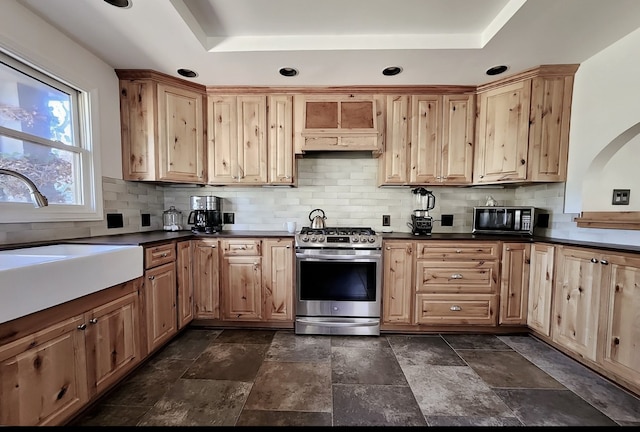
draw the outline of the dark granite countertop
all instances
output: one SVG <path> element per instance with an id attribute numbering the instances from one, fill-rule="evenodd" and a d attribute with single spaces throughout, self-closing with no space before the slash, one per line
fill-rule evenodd
<path id="1" fill-rule="evenodd" d="M 136 245 L 147 246 L 152 244 L 174 240 L 184 240 L 201 238 L 262 237 L 293 237 L 293 234 L 283 231 L 224 231 L 213 234 L 194 234 L 190 230 L 176 231 L 166 231 L 159 230 L 145 232 L 88 237 L 15 245 L 0 246 L 0 250 L 59 243 L 107 244 L 126 245 Z M 531 242 L 544 242 L 570 246 L 591 247 L 610 251 L 640 253 L 640 246 L 623 245 L 535 236 L 534 237 L 501 235 L 478 235 L 467 233 L 433 233 L 429 235 L 414 235 L 409 232 L 395 232 L 391 233 L 382 233 L 384 240 L 427 240 L 431 241 L 462 240 L 496 241 Z"/>

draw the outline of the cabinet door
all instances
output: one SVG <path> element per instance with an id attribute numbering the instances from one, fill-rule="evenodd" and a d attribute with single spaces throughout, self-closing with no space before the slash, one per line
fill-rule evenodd
<path id="1" fill-rule="evenodd" d="M 269 131 L 268 142 L 269 164 L 269 183 L 274 184 L 293 185 L 295 168 L 293 142 L 293 133 L 292 129 L 293 123 L 293 107 L 292 96 L 284 95 L 272 95 L 268 97 L 268 111 Z"/>
<path id="2" fill-rule="evenodd" d="M 521 180 L 525 180 L 527 172 L 527 158 L 529 127 L 531 80 L 525 80 L 478 94 L 478 118 L 477 149 L 474 170 L 474 183 L 490 183 Z"/>
<path id="3" fill-rule="evenodd" d="M 219 247 L 218 240 L 198 240 L 193 242 L 193 253 L 194 257 L 193 262 L 194 284 L 195 310 L 195 318 L 200 319 L 220 319 L 219 262 Z"/>
<path id="4" fill-rule="evenodd" d="M 237 182 L 241 183 L 260 184 L 267 183 L 267 157 L 266 96 L 239 96 L 237 104 L 238 129 L 238 149 L 237 147 L 239 165 Z"/>
<path id="5" fill-rule="evenodd" d="M 170 339 L 177 331 L 176 295 L 176 276 L 175 263 L 173 262 L 145 271 L 145 302 L 147 345 L 148 352 L 150 353 Z"/>
<path id="6" fill-rule="evenodd" d="M 84 329 L 86 325 L 84 316 L 80 315 L 66 320 L 35 333 L 0 347 L 0 424 L 20 426 L 49 425 L 61 425 L 88 402 L 86 353 Z"/>
<path id="7" fill-rule="evenodd" d="M 533 78 L 531 100 L 531 116 L 529 138 L 528 180 L 534 181 L 555 182 L 566 181 L 568 157 L 569 135 L 573 81 L 573 75 L 567 76 L 539 77 Z"/>
<path id="8" fill-rule="evenodd" d="M 216 96 L 207 97 L 207 129 L 208 139 L 207 143 L 208 183 L 215 184 L 228 184 L 235 183 L 239 177 L 238 142 L 237 100 L 235 96 Z"/>
<path id="9" fill-rule="evenodd" d="M 263 297 L 264 311 L 263 316 L 266 321 L 293 321 L 294 264 L 294 254 L 293 239 L 284 238 L 282 239 L 265 239 L 263 242 L 263 264 L 264 269 L 263 274 Z"/>
<path id="10" fill-rule="evenodd" d="M 411 310 L 412 306 L 412 300 L 414 296 L 412 267 L 413 263 L 413 252 L 414 246 L 412 242 L 388 241 L 384 243 L 383 254 L 383 283 L 382 312 L 383 310 L 382 322 L 386 324 L 412 324 Z"/>
<path id="11" fill-rule="evenodd" d="M 196 92 L 170 86 L 158 84 L 158 102 L 159 174 L 158 180 L 165 180 L 203 183 L 205 179 L 204 170 L 205 153 L 204 152 L 203 95 Z"/>
<path id="12" fill-rule="evenodd" d="M 434 95 L 411 96 L 411 150 L 410 183 L 435 183 L 441 181 L 442 119 L 442 96 Z"/>
<path id="13" fill-rule="evenodd" d="M 194 297 L 193 293 L 194 287 L 193 283 L 192 252 L 191 241 L 182 241 L 177 243 L 177 259 L 176 263 L 177 271 L 177 299 L 178 329 L 185 327 L 188 323 L 192 321 L 194 317 Z"/>
<path id="14" fill-rule="evenodd" d="M 154 99 L 156 84 L 150 80 L 136 80 L 122 79 L 120 83 L 120 107 L 123 175 L 123 179 L 136 181 L 145 180 L 156 180 L 156 155 L 157 137 L 155 133 L 155 126 L 156 120 Z"/>
<path id="15" fill-rule="evenodd" d="M 599 287 L 602 267 L 596 250 L 564 247 L 558 249 L 556 260 L 556 280 L 554 286 L 554 313 L 552 335 L 553 340 L 585 358 L 595 361 L 596 353 L 597 331 L 600 298 L 599 293 Z"/>
<path id="16" fill-rule="evenodd" d="M 602 290 L 603 288 L 602 305 L 601 330 L 598 337 L 599 353 L 599 363 L 608 370 L 633 383 L 636 387 L 640 387 L 640 327 L 638 323 L 638 311 L 640 311 L 640 257 L 627 255 L 605 255 L 600 262 L 603 267 Z"/>
<path id="17" fill-rule="evenodd" d="M 504 243 L 502 254 L 501 284 L 500 307 L 499 324 L 504 324 L 525 325 L 527 319 L 528 297 L 530 266 L 530 254 L 531 244 L 527 243 Z"/>
<path id="18" fill-rule="evenodd" d="M 94 309 L 87 313 L 87 333 L 86 331 L 88 369 L 90 373 L 88 378 L 91 394 L 102 393 L 141 361 L 139 322 L 139 294 L 137 289 L 133 292 Z M 142 279 L 141 278 L 129 283 L 137 284 L 141 289 Z"/>
<path id="19" fill-rule="evenodd" d="M 409 103 L 410 97 L 402 95 L 388 95 L 386 99 L 385 150 L 379 161 L 380 166 L 379 181 L 381 185 L 406 184 L 408 180 L 409 138 Z"/>
<path id="20" fill-rule="evenodd" d="M 550 336 L 551 328 L 551 308 L 554 278 L 554 262 L 555 248 L 552 244 L 536 243 L 531 246 L 529 289 L 527 315 L 527 325 L 531 328 L 546 336 Z"/>
<path id="21" fill-rule="evenodd" d="M 221 287 L 222 319 L 227 320 L 262 320 L 262 310 L 261 306 L 262 300 L 262 277 L 261 256 L 229 256 L 223 258 L 222 262 L 221 277 Z"/>
<path id="22" fill-rule="evenodd" d="M 443 100 L 443 124 L 441 161 L 441 181 L 445 184 L 470 184 L 472 180 L 473 156 L 474 129 L 475 121 L 475 95 L 444 95 Z"/>

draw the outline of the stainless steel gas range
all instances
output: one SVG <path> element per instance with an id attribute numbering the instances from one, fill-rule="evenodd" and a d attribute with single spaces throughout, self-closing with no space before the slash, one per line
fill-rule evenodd
<path id="1" fill-rule="evenodd" d="M 380 326 L 382 263 L 382 236 L 370 228 L 332 227 L 318 229 L 304 227 L 295 237 L 296 261 L 296 311 L 295 334 L 376 335 L 380 335 Z"/>

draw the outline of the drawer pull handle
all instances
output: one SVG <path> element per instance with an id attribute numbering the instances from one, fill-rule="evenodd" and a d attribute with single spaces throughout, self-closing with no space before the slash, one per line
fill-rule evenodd
<path id="1" fill-rule="evenodd" d="M 150 280 L 154 280 L 155 278 L 155 276 L 151 275 L 153 276 L 149 276 L 148 279 Z"/>
<path id="2" fill-rule="evenodd" d="M 454 305 L 450 307 L 450 310 L 453 311 L 460 311 L 463 309 L 460 306 Z"/>
<path id="3" fill-rule="evenodd" d="M 459 249 L 458 249 L 454 252 L 456 253 L 460 253 L 463 252 Z"/>
<path id="4" fill-rule="evenodd" d="M 604 265 L 608 265 L 609 264 L 607 260 L 601 260 L 600 263 Z"/>
<path id="5" fill-rule="evenodd" d="M 463 277 L 463 275 L 461 274 L 452 274 L 451 277 L 451 279 L 462 279 Z"/>
<path id="6" fill-rule="evenodd" d="M 92 324 L 96 324 L 98 321 L 98 319 L 97 318 L 93 318 L 88 321 Z"/>
<path id="7" fill-rule="evenodd" d="M 161 253 L 163 254 L 160 256 L 165 257 L 167 256 L 167 253 Z"/>
<path id="8" fill-rule="evenodd" d="M 592 258 L 590 261 L 593 263 L 597 263 L 599 261 L 595 258 Z"/>
<path id="9" fill-rule="evenodd" d="M 83 324 L 77 326 L 77 329 L 81 330 L 85 330 L 87 326 L 85 326 L 87 325 L 83 323 Z"/>

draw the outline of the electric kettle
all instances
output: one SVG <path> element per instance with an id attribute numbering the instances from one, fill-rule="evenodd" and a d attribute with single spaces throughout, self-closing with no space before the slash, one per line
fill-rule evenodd
<path id="1" fill-rule="evenodd" d="M 324 211 L 321 209 L 315 209 L 310 212 L 309 217 L 310 222 L 311 220 L 311 228 L 314 229 L 324 229 L 325 227 L 325 221 L 326 217 Z M 313 213 L 315 212 L 318 211 L 322 213 L 322 216 L 318 215 L 312 217 Z"/>

